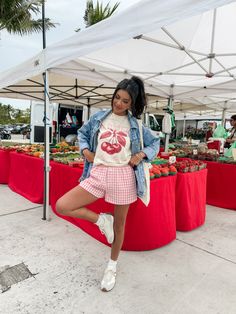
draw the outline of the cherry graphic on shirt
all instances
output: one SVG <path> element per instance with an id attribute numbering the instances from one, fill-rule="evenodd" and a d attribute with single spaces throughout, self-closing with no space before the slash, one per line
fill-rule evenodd
<path id="1" fill-rule="evenodd" d="M 103 142 L 101 146 L 101 149 L 110 155 L 121 152 L 122 146 L 125 147 L 126 143 L 126 139 L 124 138 L 128 135 L 124 132 L 110 129 L 101 134 L 100 139 L 109 138 L 110 138 L 109 141 Z"/>

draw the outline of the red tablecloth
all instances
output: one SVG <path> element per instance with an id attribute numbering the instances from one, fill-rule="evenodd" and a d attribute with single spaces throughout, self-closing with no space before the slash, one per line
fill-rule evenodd
<path id="1" fill-rule="evenodd" d="M 204 223 L 205 219 L 206 209 L 206 190 L 207 172 L 207 168 L 202 170 L 191 173 L 177 173 L 176 194 L 176 229 L 179 231 L 188 231 L 196 228 L 200 226 Z"/>
<path id="2" fill-rule="evenodd" d="M 32 202 L 42 204 L 43 202 L 43 195 L 44 183 L 43 179 L 44 175 L 43 171 L 44 163 L 42 159 L 15 152 L 10 152 L 10 163 L 9 180 L 8 184 L 11 189 L 15 192 L 23 196 Z"/>
<path id="3" fill-rule="evenodd" d="M 224 164 L 225 163 L 213 162 L 207 161 L 208 176 L 207 181 L 207 203 L 214 206 L 236 210 L 236 196 L 235 189 L 236 183 L 235 185 L 236 171 L 236 165 Z"/>
<path id="4" fill-rule="evenodd" d="M 231 209 L 236 210 L 236 201 L 234 188 L 235 184 L 236 172 L 236 165 L 227 164 L 218 162 L 208 161 L 203 160 L 203 162 L 207 164 L 208 173 L 207 178 L 207 183 L 206 202 L 207 204 L 223 208 Z M 178 160 L 189 159 L 187 158 L 178 158 Z"/>
<path id="5" fill-rule="evenodd" d="M 148 250 L 160 247 L 174 240 L 176 236 L 175 213 L 175 190 L 176 176 L 171 177 L 156 179 L 151 181 L 151 201 L 148 207 L 145 207 L 140 200 L 139 200 L 131 205 L 129 211 L 127 218 L 124 243 L 122 249 L 125 250 Z M 76 185 L 81 174 L 81 169 L 74 168 L 60 164 L 52 162 L 51 179 L 50 199 L 53 210 L 55 211 L 55 204 L 57 199 Z M 62 217 L 78 226 L 86 232 L 101 242 L 107 244 L 104 236 L 100 232 L 97 227 L 89 222 L 78 219 L 67 217 Z M 103 212 L 113 212 L 113 206 L 101 199 L 87 207 L 98 213 Z"/>
<path id="6" fill-rule="evenodd" d="M 6 150 L 0 150 L 0 184 L 7 184 L 8 182 L 9 172 L 10 164 L 10 160 L 9 155 L 10 151 Z"/>

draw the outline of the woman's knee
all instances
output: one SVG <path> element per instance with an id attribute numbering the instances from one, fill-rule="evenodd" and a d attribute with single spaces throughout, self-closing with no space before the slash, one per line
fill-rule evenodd
<path id="1" fill-rule="evenodd" d="M 60 215 L 65 215 L 66 211 L 67 213 L 66 205 L 62 199 L 61 198 L 57 200 L 56 205 L 56 209 L 57 213 L 62 214 Z"/>

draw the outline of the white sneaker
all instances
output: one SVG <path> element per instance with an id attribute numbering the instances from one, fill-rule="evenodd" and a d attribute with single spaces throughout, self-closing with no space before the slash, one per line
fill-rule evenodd
<path id="1" fill-rule="evenodd" d="M 113 243 L 114 239 L 114 228 L 113 230 L 114 217 L 112 215 L 108 214 L 105 214 L 104 213 L 100 214 L 102 217 L 104 222 L 99 228 L 102 234 L 104 234 L 109 244 Z"/>
<path id="2" fill-rule="evenodd" d="M 104 273 L 103 280 L 102 278 L 101 285 L 101 290 L 105 292 L 111 291 L 115 285 L 116 279 L 116 272 L 112 269 L 107 268 Z"/>

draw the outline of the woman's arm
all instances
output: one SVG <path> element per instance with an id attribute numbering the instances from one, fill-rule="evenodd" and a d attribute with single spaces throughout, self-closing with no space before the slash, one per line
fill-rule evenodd
<path id="1" fill-rule="evenodd" d="M 149 128 L 143 126 L 142 128 L 143 132 L 143 137 L 144 147 L 142 150 L 142 152 L 146 155 L 145 159 L 149 162 L 155 158 L 159 151 L 160 145 L 160 139 L 152 134 Z"/>

